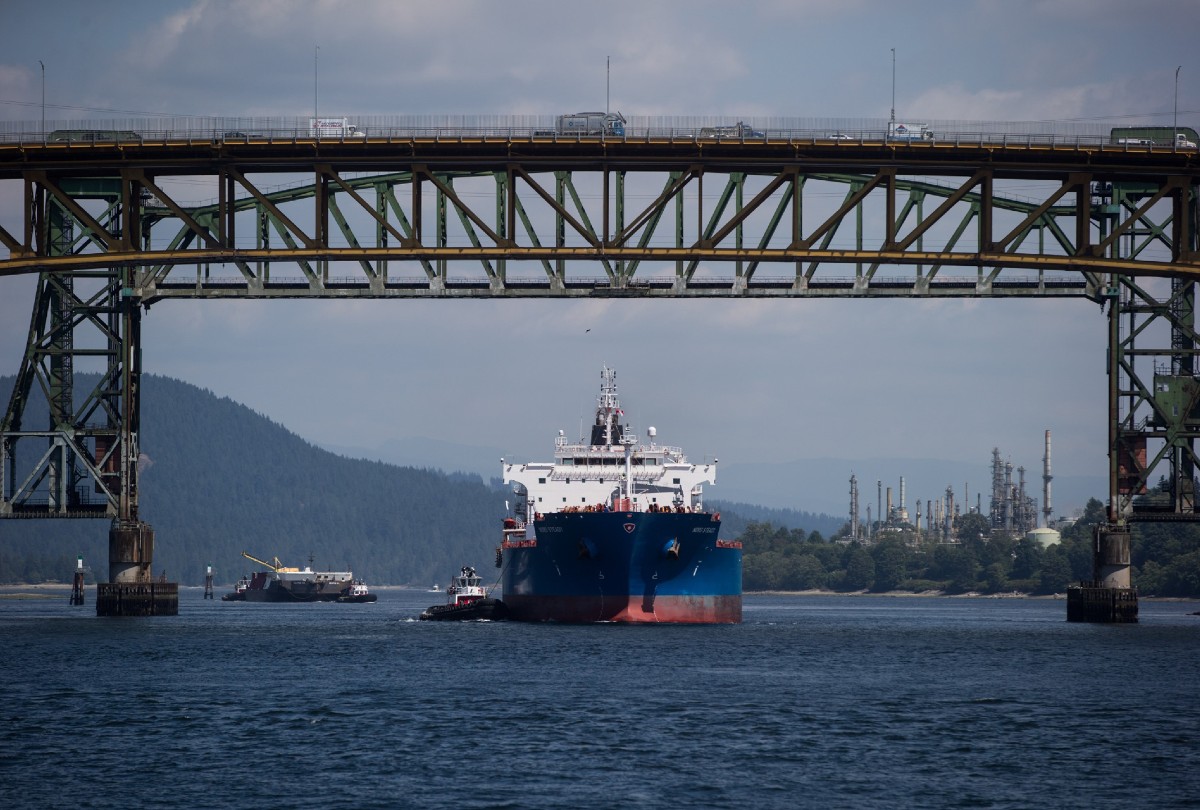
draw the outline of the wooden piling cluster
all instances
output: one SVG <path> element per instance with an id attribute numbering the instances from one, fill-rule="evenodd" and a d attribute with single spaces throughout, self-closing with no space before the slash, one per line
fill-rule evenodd
<path id="1" fill-rule="evenodd" d="M 1082 583 L 1068 588 L 1067 595 L 1067 620 L 1077 622 L 1120 623 L 1136 623 L 1138 619 L 1138 600 L 1136 588 L 1108 587 L 1095 583 Z"/>
<path id="2" fill-rule="evenodd" d="M 146 582 L 144 583 L 97 583 L 97 616 L 172 616 L 178 614 L 178 582 Z"/>

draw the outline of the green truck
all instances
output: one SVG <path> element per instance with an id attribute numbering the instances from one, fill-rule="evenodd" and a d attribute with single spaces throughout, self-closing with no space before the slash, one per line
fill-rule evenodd
<path id="1" fill-rule="evenodd" d="M 1118 145 L 1149 146 L 1174 146 L 1178 149 L 1188 149 L 1195 150 L 1200 139 L 1195 129 L 1184 127 L 1130 127 L 1128 128 L 1112 128 L 1111 133 L 1111 142 Z"/>

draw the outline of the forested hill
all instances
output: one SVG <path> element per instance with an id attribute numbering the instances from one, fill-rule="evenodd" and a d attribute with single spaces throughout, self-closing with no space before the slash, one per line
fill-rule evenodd
<path id="1" fill-rule="evenodd" d="M 721 534 L 730 537 L 740 537 L 752 523 L 767 524 L 791 530 L 805 531 L 810 537 L 817 533 L 821 538 L 813 536 L 814 540 L 831 538 L 840 530 L 849 525 L 847 517 L 838 517 L 792 509 L 780 509 L 739 502 L 733 502 L 706 497 L 705 504 L 708 509 L 721 512 Z"/>
<path id="2" fill-rule="evenodd" d="M 160 376 L 144 375 L 140 443 L 145 465 L 141 478 L 141 517 L 156 530 L 154 570 L 184 584 L 202 584 L 206 565 L 213 564 L 218 584 L 226 585 L 256 567 L 240 555 L 243 549 L 264 560 L 276 556 L 289 565 L 306 565 L 311 554 L 315 568 L 353 571 L 372 585 L 443 583 L 464 564 L 491 571 L 505 496 L 476 478 L 339 457 L 312 445 L 250 408 L 186 383 Z M 1 520 L 0 525 L 0 582 L 68 580 L 81 553 L 99 581 L 107 580 L 108 520 Z M 44 428 L 47 410 L 43 401 L 28 408 L 25 429 Z M 15 377 L 0 377 L 0 407 L 6 406 Z M 96 376 L 76 374 L 76 391 L 90 390 Z M 20 444 L 21 454 L 45 451 L 27 439 Z"/>

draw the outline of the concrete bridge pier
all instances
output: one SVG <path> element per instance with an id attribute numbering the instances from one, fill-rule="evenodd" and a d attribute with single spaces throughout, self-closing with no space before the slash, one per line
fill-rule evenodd
<path id="1" fill-rule="evenodd" d="M 1130 531 L 1127 525 L 1101 524 L 1094 527 L 1093 557 L 1093 580 L 1068 588 L 1067 599 L 1067 621 L 1111 623 L 1136 623 L 1138 619 L 1138 604 L 1136 588 L 1130 587 Z"/>
<path id="2" fill-rule="evenodd" d="M 109 582 L 97 584 L 97 616 L 139 616 L 178 615 L 178 583 L 155 581 L 152 576 L 154 533 L 151 526 L 139 520 L 113 520 L 109 535 Z"/>

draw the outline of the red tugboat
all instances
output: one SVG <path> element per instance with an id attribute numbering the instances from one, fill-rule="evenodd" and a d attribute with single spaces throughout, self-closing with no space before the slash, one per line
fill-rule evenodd
<path id="1" fill-rule="evenodd" d="M 432 606 L 419 615 L 420 620 L 501 620 L 507 617 L 507 609 L 502 601 L 488 596 L 475 569 L 471 567 L 463 567 L 447 589 L 448 600 L 446 604 Z"/>

